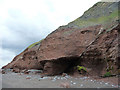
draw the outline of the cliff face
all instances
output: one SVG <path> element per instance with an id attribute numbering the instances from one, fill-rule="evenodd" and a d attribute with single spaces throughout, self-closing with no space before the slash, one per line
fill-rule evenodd
<path id="1" fill-rule="evenodd" d="M 53 75 L 62 73 L 68 71 L 73 67 L 77 65 L 83 66 L 87 68 L 87 72 L 91 75 L 102 75 L 109 71 L 113 74 L 117 74 L 119 72 L 117 72 L 119 68 L 118 61 L 119 56 L 118 55 L 118 30 L 120 29 L 118 21 L 118 12 L 119 14 L 118 7 L 118 3 L 116 2 L 99 2 L 96 4 L 87 11 L 82 16 L 71 22 L 68 25 L 62 26 L 57 29 L 46 37 L 45 39 L 35 43 L 31 45 L 24 51 L 20 54 L 15 57 L 12 62 L 7 65 L 3 67 L 4 69 L 8 68 L 15 69 L 23 70 L 24 69 L 42 69 L 46 75 Z"/>

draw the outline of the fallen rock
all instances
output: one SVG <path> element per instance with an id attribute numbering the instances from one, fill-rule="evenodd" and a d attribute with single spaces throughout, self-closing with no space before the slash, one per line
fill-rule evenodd
<path id="1" fill-rule="evenodd" d="M 20 73 L 20 69 L 18 68 L 14 68 L 12 71 L 16 73 Z"/>
<path id="2" fill-rule="evenodd" d="M 2 74 L 6 74 L 7 73 L 3 70 L 2 69 Z"/>
<path id="3" fill-rule="evenodd" d="M 67 74 L 65 73 L 63 73 L 62 76 L 63 77 L 67 76 Z"/>
<path id="4" fill-rule="evenodd" d="M 36 74 L 44 72 L 41 70 L 30 69 L 29 71 L 28 69 L 28 73 Z"/>
<path id="5" fill-rule="evenodd" d="M 31 79 L 31 77 L 29 76 L 27 76 L 26 79 Z"/>
<path id="6" fill-rule="evenodd" d="M 66 88 L 70 88 L 70 84 L 67 82 L 62 82 L 60 85 L 60 87 Z"/>
<path id="7" fill-rule="evenodd" d="M 29 74 L 30 71 L 26 70 L 25 69 L 24 74 Z"/>

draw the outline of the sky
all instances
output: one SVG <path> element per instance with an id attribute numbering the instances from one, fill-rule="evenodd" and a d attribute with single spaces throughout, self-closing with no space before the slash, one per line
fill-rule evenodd
<path id="1" fill-rule="evenodd" d="M 0 0 L 0 47 L 0 68 L 8 63 L 10 63 L 14 57 L 20 53 L 27 47 L 31 44 L 40 40 L 44 38 L 49 34 L 60 26 L 65 25 L 81 16 L 82 14 L 100 0 Z"/>

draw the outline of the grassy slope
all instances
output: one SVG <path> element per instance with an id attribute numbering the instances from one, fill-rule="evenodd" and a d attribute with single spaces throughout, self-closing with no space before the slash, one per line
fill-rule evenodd
<path id="1" fill-rule="evenodd" d="M 68 25 L 70 26 L 74 25 L 72 26 L 76 26 L 80 28 L 91 26 L 100 24 L 104 24 L 103 25 L 107 23 L 112 22 L 116 20 L 118 20 L 118 14 L 119 12 L 120 14 L 120 10 L 118 13 L 118 9 L 117 3 L 108 2 L 104 3 L 105 2 L 100 2 L 96 4 L 95 5 L 83 14 L 83 16 L 78 18 L 74 21 L 69 23 Z"/>
<path id="2" fill-rule="evenodd" d="M 30 48 L 31 48 L 35 46 L 36 45 L 40 44 L 41 43 L 43 39 L 39 41 L 34 43 L 27 47 Z"/>
<path id="3" fill-rule="evenodd" d="M 86 20 L 80 20 L 78 19 L 74 21 L 75 24 L 80 27 L 85 26 L 89 26 L 99 24 L 104 24 L 108 22 L 111 22 L 117 20 L 118 12 L 117 10 L 115 11 L 109 15 L 107 16 L 102 16 L 98 18 L 90 18 Z"/>

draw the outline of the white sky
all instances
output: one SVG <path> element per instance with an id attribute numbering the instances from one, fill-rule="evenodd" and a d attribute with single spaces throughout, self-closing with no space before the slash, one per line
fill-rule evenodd
<path id="1" fill-rule="evenodd" d="M 65 25 L 70 22 L 81 16 L 84 12 L 100 0 L 0 0 L 0 33 L 1 31 L 0 39 L 2 36 L 2 48 L 0 48 L 0 67 L 6 64 L 11 61 L 16 54 L 18 54 L 29 45 L 34 42 L 38 41 L 43 38 L 45 37 L 51 32 L 58 28 L 59 26 L 64 25 Z"/>

